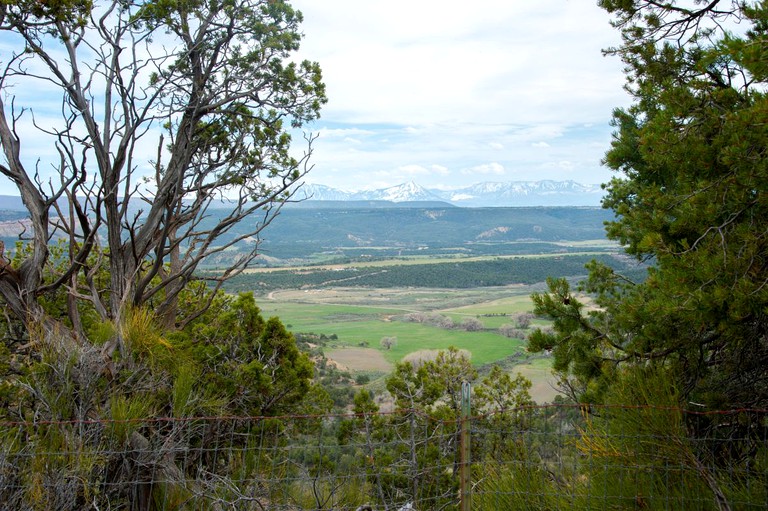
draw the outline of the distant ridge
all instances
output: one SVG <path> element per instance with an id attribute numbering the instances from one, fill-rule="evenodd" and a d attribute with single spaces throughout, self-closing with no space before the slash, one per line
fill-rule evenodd
<path id="1" fill-rule="evenodd" d="M 295 197 L 312 202 L 319 201 L 387 201 L 396 203 L 409 202 L 444 202 L 455 206 L 472 207 L 590 206 L 595 207 L 599 206 L 604 193 L 600 185 L 586 185 L 569 180 L 565 181 L 542 180 L 536 181 L 485 182 L 458 189 L 449 190 L 427 189 L 411 181 L 395 186 L 381 189 L 352 192 L 347 192 L 324 185 L 305 183 L 300 187 Z"/>
<path id="2" fill-rule="evenodd" d="M 8 195 L 0 195 L 0 211 L 23 211 L 26 209 L 20 196 Z"/>
<path id="3" fill-rule="evenodd" d="M 356 200 L 352 199 L 344 200 L 313 200 L 300 199 L 298 200 L 292 200 L 289 206 L 292 209 L 305 209 L 322 210 L 335 209 L 346 210 L 369 209 L 413 209 L 436 208 L 457 208 L 452 204 L 445 201 L 437 201 L 433 200 L 425 201 L 406 201 L 398 202 L 383 200 Z"/>
<path id="4" fill-rule="evenodd" d="M 318 184 L 302 183 L 293 198 L 306 204 L 325 208 L 332 203 L 353 202 L 363 203 L 356 206 L 385 207 L 395 204 L 399 207 L 433 207 L 440 206 L 479 207 L 599 207 L 605 192 L 599 185 L 588 185 L 569 180 L 565 181 L 542 180 L 535 181 L 483 182 L 459 189 L 445 190 L 424 188 L 412 181 L 395 186 L 380 189 L 349 192 Z M 25 211 L 24 204 L 19 196 L 0 195 L 0 212 Z"/>

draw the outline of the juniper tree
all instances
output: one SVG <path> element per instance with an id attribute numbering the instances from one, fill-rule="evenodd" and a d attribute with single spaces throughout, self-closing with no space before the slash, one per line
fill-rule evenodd
<path id="1" fill-rule="evenodd" d="M 17 0 L 0 5 L 0 28 L 11 50 L 3 55 L 0 70 L 0 141 L 3 147 L 0 174 L 17 188 L 29 213 L 28 236 L 33 248 L 14 269 L 5 267 L 0 278 L 0 297 L 20 320 L 35 323 L 43 316 L 39 297 L 64 288 L 71 302 L 86 301 L 103 317 L 119 321 L 125 309 L 151 301 L 167 326 L 174 324 L 178 296 L 203 259 L 258 236 L 291 195 L 298 180 L 309 170 L 310 144 L 299 157 L 291 151 L 291 132 L 316 118 L 326 100 L 319 65 L 291 57 L 299 47 L 301 14 L 286 2 L 267 0 L 216 0 L 128 2 L 74 0 L 54 3 Z M 67 262 L 55 276 L 44 278 L 44 269 L 52 263 L 48 245 L 54 237 L 68 241 Z M 223 280 L 242 270 L 256 256 L 256 242 L 214 280 Z M 93 280 L 100 264 L 109 267 L 109 283 L 105 289 Z M 78 330 L 77 306 L 68 309 L 74 328 Z M 34 148 L 48 143 L 53 153 L 34 154 Z M 46 101 L 26 91 L 44 92 Z"/>

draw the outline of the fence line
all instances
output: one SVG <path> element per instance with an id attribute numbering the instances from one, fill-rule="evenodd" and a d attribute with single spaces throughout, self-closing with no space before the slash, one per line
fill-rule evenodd
<path id="1" fill-rule="evenodd" d="M 0 422 L 0 508 L 5 509 L 215 510 L 346 510 L 367 509 L 392 511 L 402 509 L 432 510 L 571 509 L 764 509 L 768 507 L 768 410 L 694 411 L 671 407 L 548 405 L 501 410 L 482 415 L 452 414 L 445 408 L 430 414 L 422 410 L 313 416 L 249 417 L 191 417 L 112 420 Z M 471 444 L 471 458 L 462 457 Z"/>

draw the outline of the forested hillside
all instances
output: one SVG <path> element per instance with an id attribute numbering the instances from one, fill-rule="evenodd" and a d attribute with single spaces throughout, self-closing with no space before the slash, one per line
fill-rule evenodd
<path id="1" fill-rule="evenodd" d="M 604 223 L 614 218 L 610 212 L 601 208 L 564 207 L 560 208 L 460 208 L 441 203 L 416 202 L 398 203 L 383 201 L 338 202 L 326 203 L 315 201 L 306 203 L 286 204 L 279 213 L 279 221 L 265 226 L 257 236 L 250 234 L 264 219 L 257 211 L 219 236 L 220 247 L 231 245 L 224 251 L 213 251 L 202 262 L 203 267 L 228 267 L 238 258 L 256 249 L 259 256 L 253 263 L 269 266 L 348 258 L 446 255 L 503 255 L 569 252 L 568 243 L 591 241 L 606 245 Z M 29 227 L 28 214 L 17 209 L 16 201 L 6 197 L 5 203 L 14 205 L 13 209 L 0 210 L 0 238 L 11 247 Z M 212 229 L 226 218 L 228 211 L 214 206 L 200 222 L 200 229 Z M 56 232 L 53 240 L 60 238 Z"/>
<path id="2" fill-rule="evenodd" d="M 229 280 L 225 286 L 228 291 L 236 292 L 257 291 L 285 288 L 310 288 L 340 286 L 356 286 L 376 288 L 409 287 L 426 287 L 455 289 L 540 283 L 553 275 L 568 278 L 587 275 L 586 265 L 591 261 L 596 260 L 628 277 L 639 281 L 643 279 L 646 271 L 645 267 L 625 258 L 606 255 L 566 255 L 554 257 L 520 257 L 494 258 L 472 261 L 438 262 L 419 264 L 410 263 L 378 265 L 364 262 L 333 269 L 323 267 L 279 270 L 264 272 L 246 272 Z"/>
<path id="3" fill-rule="evenodd" d="M 474 255 L 499 255 L 538 252 L 566 252 L 567 248 L 557 243 L 591 240 L 605 240 L 604 222 L 614 217 L 611 213 L 599 208 L 487 208 L 425 207 L 419 203 L 412 203 L 407 206 L 371 207 L 353 207 L 340 205 L 335 207 L 297 207 L 289 204 L 281 211 L 278 222 L 267 227 L 261 234 L 259 264 L 268 264 L 275 259 L 283 263 L 291 259 L 327 258 L 331 256 L 350 257 L 392 257 L 408 255 L 430 255 L 451 254 Z M 209 259 L 208 266 L 216 266 L 232 254 L 215 255 Z M 248 238 L 237 246 L 244 246 L 257 240 Z M 238 227 L 233 230 L 232 236 L 238 236 Z"/>

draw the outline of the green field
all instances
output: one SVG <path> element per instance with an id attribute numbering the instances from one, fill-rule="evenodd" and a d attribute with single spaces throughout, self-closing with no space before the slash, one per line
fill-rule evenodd
<path id="1" fill-rule="evenodd" d="M 460 290 L 402 288 L 398 289 L 336 288 L 321 290 L 284 290 L 256 296 L 265 317 L 278 316 L 289 329 L 296 333 L 311 333 L 325 336 L 324 352 L 331 360 L 337 352 L 351 374 L 372 374 L 364 365 L 377 352 L 391 368 L 408 354 L 424 350 L 442 350 L 451 346 L 468 351 L 474 365 L 480 369 L 494 363 L 502 364 L 512 372 L 520 371 L 534 382 L 533 394 L 543 401 L 554 397 L 548 360 L 538 358 L 529 361 L 523 340 L 507 338 L 496 331 L 500 326 L 514 321 L 512 314 L 531 311 L 530 292 L 542 289 L 538 286 L 509 286 L 505 287 Z M 483 331 L 469 332 L 458 328 L 448 329 L 420 323 L 402 321 L 403 316 L 413 312 L 436 313 L 450 317 L 457 323 L 468 317 L 480 319 L 484 327 Z M 379 344 L 383 337 L 397 337 L 397 343 L 389 351 Z M 388 372 L 380 369 L 374 372 L 377 379 L 386 376 Z M 533 323 L 545 324 L 539 320 Z"/>
<path id="2" fill-rule="evenodd" d="M 518 372 L 531 381 L 532 385 L 530 393 L 534 400 L 539 403 L 547 402 L 551 402 L 558 393 L 554 387 L 554 380 L 551 370 L 551 360 L 544 358 L 537 358 L 528 362 L 514 366 L 513 373 Z"/>
<path id="3" fill-rule="evenodd" d="M 259 303 L 266 316 L 278 316 L 294 332 L 312 333 L 338 336 L 338 341 L 330 341 L 329 348 L 342 347 L 367 346 L 381 350 L 387 360 L 393 363 L 412 352 L 426 349 L 435 350 L 454 346 L 471 352 L 473 364 L 480 365 L 491 363 L 524 350 L 522 341 L 507 338 L 492 331 L 468 332 L 456 329 L 448 330 L 422 324 L 393 320 L 392 316 L 407 314 L 410 309 L 368 307 L 356 305 L 336 305 L 269 301 Z M 380 340 L 384 337 L 397 337 L 397 344 L 388 351 L 380 347 Z"/>
<path id="4" fill-rule="evenodd" d="M 495 299 L 485 302 L 446 309 L 446 311 L 475 316 L 486 314 L 503 314 L 513 312 L 524 312 L 532 310 L 532 303 L 529 294 L 519 294 L 519 292 L 511 296 Z"/>
<path id="5" fill-rule="evenodd" d="M 321 290 L 279 290 L 256 297 L 265 317 L 278 316 L 292 332 L 325 336 L 323 351 L 328 358 L 338 362 L 353 375 L 364 374 L 372 378 L 370 386 L 382 391 L 385 378 L 399 361 L 409 354 L 424 350 L 440 350 L 452 346 L 469 352 L 473 363 L 479 370 L 486 370 L 490 364 L 499 364 L 512 373 L 519 372 L 532 381 L 531 394 L 537 402 L 549 402 L 556 396 L 549 358 L 527 355 L 524 340 L 507 338 L 496 331 L 501 325 L 514 322 L 513 314 L 532 311 L 530 293 L 542 290 L 540 286 L 513 286 L 456 290 L 420 288 L 381 289 L 361 288 L 332 288 Z M 468 316 L 482 321 L 484 330 L 472 333 L 457 328 L 446 329 L 424 324 L 399 320 L 411 312 L 436 313 L 450 317 L 457 323 Z M 380 345 L 382 337 L 397 337 L 397 344 L 388 350 Z M 536 319 L 532 326 L 546 325 L 545 321 Z"/>

